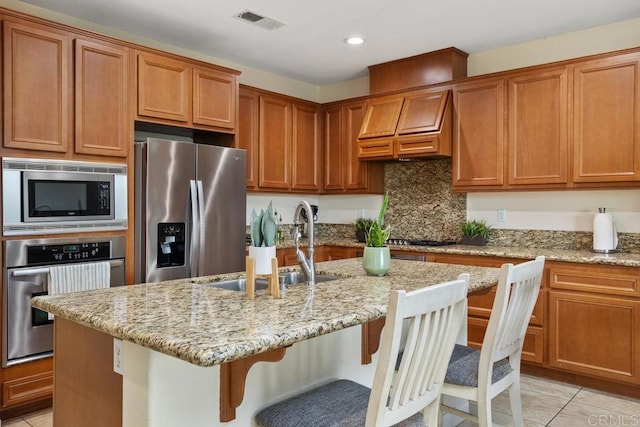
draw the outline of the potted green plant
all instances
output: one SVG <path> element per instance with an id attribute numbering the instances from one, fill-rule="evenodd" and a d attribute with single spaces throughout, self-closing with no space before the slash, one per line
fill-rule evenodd
<path id="1" fill-rule="evenodd" d="M 358 242 L 366 242 L 366 238 L 368 231 L 371 227 L 375 220 L 370 218 L 359 218 L 354 222 L 354 227 L 356 235 Z"/>
<path id="2" fill-rule="evenodd" d="M 255 260 L 255 274 L 270 274 L 272 269 L 271 265 L 271 260 L 276 257 L 276 250 L 275 241 L 277 233 L 277 221 L 273 212 L 272 203 L 270 202 L 266 210 L 261 210 L 259 216 L 253 208 L 250 217 L 250 227 L 251 245 L 249 248 L 249 256 Z"/>
<path id="3" fill-rule="evenodd" d="M 384 225 L 384 219 L 389 201 L 388 191 L 384 196 L 377 220 L 372 223 L 369 228 L 366 235 L 366 244 L 363 254 L 363 267 L 368 275 L 385 276 L 390 268 L 390 251 L 386 243 L 390 236 L 392 228 L 389 224 Z"/>
<path id="4" fill-rule="evenodd" d="M 491 227 L 487 225 L 485 220 L 470 220 L 460 224 L 460 229 L 462 233 L 462 237 L 461 244 L 466 245 L 476 245 L 481 246 L 486 245 L 489 232 Z"/>

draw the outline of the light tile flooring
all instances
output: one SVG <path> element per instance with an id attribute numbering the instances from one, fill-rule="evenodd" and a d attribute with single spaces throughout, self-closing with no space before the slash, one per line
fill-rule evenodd
<path id="1" fill-rule="evenodd" d="M 604 393 L 580 387 L 524 375 L 521 379 L 521 389 L 524 423 L 526 427 L 539 427 L 543 426 L 558 427 L 602 426 L 640 426 L 640 400 L 633 399 Z M 2 421 L 1 427 L 52 427 L 52 410 L 48 409 L 32 413 L 19 418 Z M 503 425 L 513 425 L 512 421 L 508 394 L 504 392 L 493 400 L 494 422 Z M 464 421 L 459 427 L 474 426 L 472 422 Z"/>

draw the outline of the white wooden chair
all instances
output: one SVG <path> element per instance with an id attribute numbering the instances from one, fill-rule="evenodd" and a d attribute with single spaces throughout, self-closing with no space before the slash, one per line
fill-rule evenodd
<path id="1" fill-rule="evenodd" d="M 256 415 L 257 426 L 268 427 L 391 426 L 436 426 L 438 419 L 440 394 L 446 369 L 459 331 L 465 318 L 467 292 L 469 276 L 465 273 L 456 280 L 409 292 L 392 290 L 383 334 L 379 359 L 376 368 L 372 389 L 348 380 L 338 380 L 265 408 Z M 408 331 L 403 353 L 397 372 L 393 371 L 398 361 L 403 325 L 405 318 Z"/>
<path id="2" fill-rule="evenodd" d="M 505 390 L 509 389 L 510 402 L 515 426 L 523 426 L 520 391 L 520 370 L 521 356 L 526 329 L 538 296 L 544 267 L 544 256 L 539 256 L 535 260 L 516 265 L 504 264 L 501 269 L 496 295 L 481 350 L 456 344 L 447 372 L 442 392 L 443 396 L 452 396 L 477 402 L 477 417 L 446 405 L 441 405 L 441 410 L 476 422 L 482 427 L 492 426 L 491 400 Z"/>

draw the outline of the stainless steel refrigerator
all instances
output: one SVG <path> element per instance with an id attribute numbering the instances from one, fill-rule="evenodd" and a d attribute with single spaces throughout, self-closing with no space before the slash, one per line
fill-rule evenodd
<path id="1" fill-rule="evenodd" d="M 244 150 L 156 138 L 146 138 L 135 143 L 135 169 L 136 283 L 168 280 L 240 271 L 245 270 L 246 174 L 246 154 Z"/>

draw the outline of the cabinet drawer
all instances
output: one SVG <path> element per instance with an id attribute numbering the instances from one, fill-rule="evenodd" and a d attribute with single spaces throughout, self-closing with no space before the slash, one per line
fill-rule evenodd
<path id="1" fill-rule="evenodd" d="M 541 364 L 544 362 L 544 328 L 535 326 L 528 326 L 523 346 L 522 359 L 524 361 Z M 468 346 L 476 348 L 481 348 L 488 323 L 488 319 L 480 318 L 468 317 Z"/>
<path id="2" fill-rule="evenodd" d="M 490 317 L 496 293 L 496 287 L 494 286 L 487 294 L 471 295 L 468 298 L 468 311 L 470 316 L 482 317 L 487 319 Z M 530 319 L 530 324 L 541 326 L 544 324 L 544 291 L 540 291 Z"/>
<path id="3" fill-rule="evenodd" d="M 7 381 L 4 382 L 2 387 L 3 397 L 2 406 L 6 407 L 52 396 L 53 392 L 53 371 L 43 373 Z"/>
<path id="4" fill-rule="evenodd" d="M 360 141 L 357 143 L 358 151 L 358 159 L 394 159 L 394 138 L 389 139 L 378 139 L 370 141 Z"/>
<path id="5" fill-rule="evenodd" d="M 589 266 L 585 265 L 580 267 L 556 266 L 549 267 L 549 279 L 550 289 L 559 289 L 597 293 L 603 293 L 617 295 L 640 296 L 640 292 L 638 285 L 640 278 L 640 269 L 599 266 Z"/>

